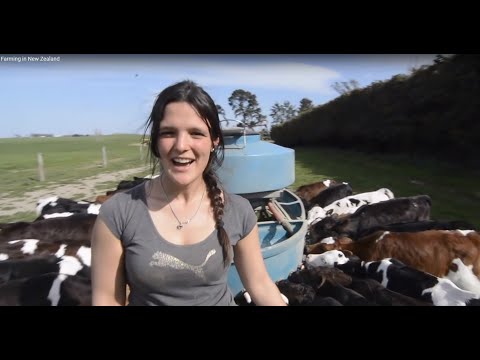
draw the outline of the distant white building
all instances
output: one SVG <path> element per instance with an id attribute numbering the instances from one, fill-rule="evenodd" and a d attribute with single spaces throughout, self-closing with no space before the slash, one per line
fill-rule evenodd
<path id="1" fill-rule="evenodd" d="M 34 137 L 53 137 L 53 134 L 45 134 L 37 133 L 33 133 L 29 136 Z"/>

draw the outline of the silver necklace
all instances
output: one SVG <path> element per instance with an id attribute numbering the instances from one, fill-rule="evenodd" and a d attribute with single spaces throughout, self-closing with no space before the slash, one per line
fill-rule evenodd
<path id="1" fill-rule="evenodd" d="M 191 218 L 186 221 L 181 222 L 175 213 L 170 203 L 170 201 L 163 184 L 163 173 L 160 178 L 161 186 L 164 192 L 167 202 L 172 213 L 176 219 L 178 223 L 177 227 L 176 225 L 177 230 L 181 230 L 184 226 L 189 224 L 192 219 L 196 216 L 201 206 L 204 196 L 206 192 L 206 187 L 203 193 L 198 207 L 194 214 Z"/>

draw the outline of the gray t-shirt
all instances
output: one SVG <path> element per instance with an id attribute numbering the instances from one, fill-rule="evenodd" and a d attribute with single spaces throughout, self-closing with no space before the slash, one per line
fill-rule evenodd
<path id="1" fill-rule="evenodd" d="M 125 192 L 116 194 L 101 206 L 99 216 L 116 237 L 120 239 L 124 248 L 126 277 L 130 288 L 129 305 L 234 305 L 233 296 L 227 285 L 228 267 L 224 268 L 222 249 L 219 243 L 216 229 L 205 239 L 193 245 L 177 245 L 164 240 L 157 230 L 148 211 L 144 183 Z M 249 234 L 258 221 L 249 201 L 238 195 L 225 193 L 224 226 L 232 246 Z"/>

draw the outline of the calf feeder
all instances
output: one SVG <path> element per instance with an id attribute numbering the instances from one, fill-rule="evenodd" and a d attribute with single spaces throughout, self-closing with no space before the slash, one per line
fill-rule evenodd
<path id="1" fill-rule="evenodd" d="M 243 128 L 223 129 L 225 148 L 225 156 L 224 161 L 218 172 L 219 179 L 226 191 L 240 195 L 249 200 L 257 215 L 259 232 L 259 238 L 262 254 L 267 270 L 273 281 L 277 281 L 288 277 L 289 273 L 296 270 L 302 261 L 307 224 L 304 206 L 300 198 L 286 188 L 295 181 L 294 160 L 294 150 L 261 140 L 259 133 Z M 228 275 L 228 284 L 234 296 L 238 295 L 244 288 L 233 262 Z"/>

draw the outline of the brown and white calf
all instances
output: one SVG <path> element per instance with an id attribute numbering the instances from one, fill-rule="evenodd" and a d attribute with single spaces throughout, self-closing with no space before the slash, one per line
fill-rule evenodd
<path id="1" fill-rule="evenodd" d="M 90 243 L 91 234 L 97 215 L 91 214 L 75 214 L 68 217 L 61 217 L 42 220 L 31 222 L 21 222 L 5 224 L 0 224 L 0 243 L 3 243 L 14 240 L 27 239 L 36 239 L 48 242 L 54 243 L 58 242 L 62 243 L 77 242 L 88 244 Z"/>
<path id="2" fill-rule="evenodd" d="M 355 241 L 345 237 L 329 241 L 324 241 L 308 247 L 307 251 L 311 253 L 322 253 L 329 250 L 348 250 L 364 261 L 377 261 L 387 258 L 394 258 L 412 267 L 439 277 L 445 277 L 450 279 L 461 288 L 480 295 L 480 234 L 474 231 L 456 230 L 429 230 L 418 232 L 397 232 L 379 231 Z"/>
<path id="3" fill-rule="evenodd" d="M 297 188 L 295 192 L 297 196 L 301 198 L 305 205 L 310 204 L 310 200 L 332 185 L 338 184 L 335 180 L 324 180 L 324 181 L 303 185 Z"/>

